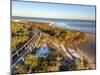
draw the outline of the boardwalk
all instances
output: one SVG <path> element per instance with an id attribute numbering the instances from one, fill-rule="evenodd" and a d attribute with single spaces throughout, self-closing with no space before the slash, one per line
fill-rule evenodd
<path id="1" fill-rule="evenodd" d="M 37 44 L 40 39 L 41 35 L 41 33 L 39 29 L 35 28 L 36 31 L 32 33 L 34 34 L 27 43 L 26 43 L 18 50 L 13 54 L 12 54 L 11 58 L 12 56 L 12 64 L 11 68 L 14 68 L 19 62 L 25 58 L 25 56 L 26 56 L 32 52 L 33 49 L 34 51 L 34 47 L 35 48 Z"/>

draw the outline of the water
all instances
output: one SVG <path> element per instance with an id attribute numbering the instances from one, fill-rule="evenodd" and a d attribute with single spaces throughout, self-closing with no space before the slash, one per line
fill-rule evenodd
<path id="1" fill-rule="evenodd" d="M 12 19 L 15 20 L 26 20 L 27 21 L 28 20 L 40 22 L 48 22 L 53 24 L 58 27 L 65 29 L 75 30 L 84 32 L 88 32 L 95 33 L 95 25 L 96 27 L 95 21 L 81 20 L 72 20 L 58 19 L 54 19 L 40 18 L 26 17 L 21 17 L 13 16 Z"/>
<path id="2" fill-rule="evenodd" d="M 49 54 L 47 53 L 50 53 L 50 49 L 47 47 L 42 47 L 38 49 L 36 53 L 36 56 L 39 57 L 45 57 Z"/>

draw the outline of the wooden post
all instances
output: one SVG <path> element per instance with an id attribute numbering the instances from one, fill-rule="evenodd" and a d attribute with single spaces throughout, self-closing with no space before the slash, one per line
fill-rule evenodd
<path id="1" fill-rule="evenodd" d="M 17 54 L 16 52 L 17 56 L 19 56 L 18 51 Z"/>

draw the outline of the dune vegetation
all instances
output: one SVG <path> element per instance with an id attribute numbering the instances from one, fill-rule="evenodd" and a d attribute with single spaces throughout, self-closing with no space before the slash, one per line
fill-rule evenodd
<path id="1" fill-rule="evenodd" d="M 24 21 L 20 22 L 20 21 L 18 22 L 12 22 L 12 47 L 17 50 L 22 46 L 31 38 L 32 34 L 31 32 L 30 34 L 30 30 L 31 30 L 36 27 L 41 31 L 42 35 L 40 40 L 37 46 L 32 52 L 32 53 L 25 57 L 21 64 L 20 63 L 15 67 L 16 69 L 15 73 L 30 73 L 43 72 L 47 72 L 62 71 L 79 70 L 86 69 L 90 69 L 89 63 L 82 59 L 81 59 L 77 61 L 73 61 L 69 59 L 69 58 L 65 56 L 65 54 L 62 50 L 62 49 L 57 46 L 63 45 L 69 47 L 80 44 L 81 43 L 86 42 L 87 40 L 87 34 L 83 32 L 72 30 L 67 30 L 59 28 L 53 25 L 53 24 L 41 22 Z M 37 50 L 44 46 L 45 45 L 46 45 L 50 51 L 46 57 L 37 57 L 36 54 Z"/>

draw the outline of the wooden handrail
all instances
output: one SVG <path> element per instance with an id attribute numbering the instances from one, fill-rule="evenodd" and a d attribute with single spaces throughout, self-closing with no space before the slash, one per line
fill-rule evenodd
<path id="1" fill-rule="evenodd" d="M 27 45 L 29 44 L 34 37 L 36 35 L 33 35 L 32 38 L 28 39 L 30 40 L 28 41 L 19 49 L 13 54 L 12 53 L 12 57 L 18 53 L 20 51 Z M 33 28 L 39 31 L 39 32 L 41 31 L 37 28 Z M 35 33 L 34 32 L 34 34 L 35 34 Z"/>

